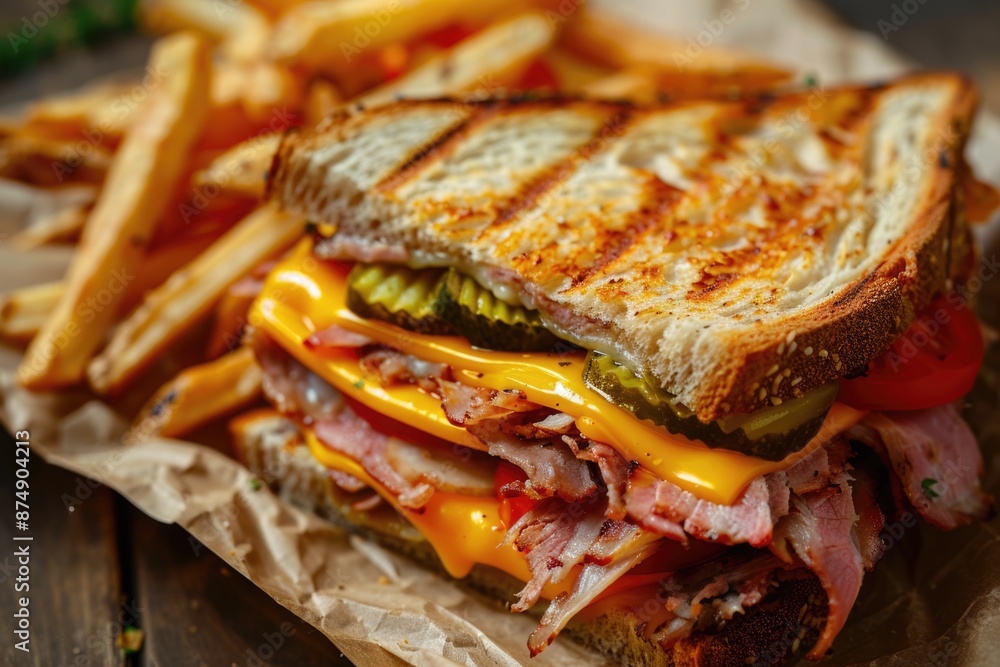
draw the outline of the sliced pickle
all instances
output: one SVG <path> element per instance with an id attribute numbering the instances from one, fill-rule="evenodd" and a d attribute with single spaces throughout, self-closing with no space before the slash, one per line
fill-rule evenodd
<path id="1" fill-rule="evenodd" d="M 613 403 L 634 413 L 637 417 L 662 425 L 671 432 L 704 442 L 709 446 L 734 450 L 770 460 L 779 460 L 803 447 L 818 431 L 837 394 L 838 384 L 833 382 L 808 392 L 801 397 L 745 415 L 735 415 L 705 425 L 670 394 L 639 377 L 607 355 L 592 352 L 588 355 L 584 376 L 586 384 Z"/>
<path id="2" fill-rule="evenodd" d="M 453 329 L 434 313 L 433 304 L 444 271 L 435 269 L 415 270 L 403 266 L 383 264 L 356 264 L 349 274 L 347 302 L 350 309 L 362 317 L 386 321 L 409 330 L 436 335 L 454 333 Z"/>
<path id="3" fill-rule="evenodd" d="M 437 316 L 451 325 L 455 331 L 464 336 L 475 346 L 487 349 L 510 351 L 545 351 L 553 349 L 560 342 L 543 324 L 538 313 L 519 306 L 512 306 L 496 298 L 491 291 L 483 287 L 473 279 L 452 268 L 443 277 L 433 308 Z"/>

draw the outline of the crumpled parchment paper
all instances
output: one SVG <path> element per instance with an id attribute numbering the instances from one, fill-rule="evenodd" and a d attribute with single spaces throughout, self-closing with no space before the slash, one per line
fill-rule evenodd
<path id="1" fill-rule="evenodd" d="M 125 437 L 127 422 L 110 407 L 81 391 L 52 395 L 29 395 L 16 387 L 12 376 L 21 352 L 0 348 L 0 417 L 9 430 L 30 429 L 34 449 L 47 460 L 110 486 L 155 519 L 176 523 L 285 606 L 317 627 L 358 665 L 515 665 L 529 663 L 525 644 L 536 620 L 501 610 L 494 603 L 369 544 L 356 544 L 342 531 L 281 501 L 265 489 L 254 490 L 249 472 L 229 457 L 223 446 L 158 439 L 136 443 Z M 974 666 L 998 663 L 1000 652 L 1000 519 L 942 534 L 926 526 L 889 525 L 885 536 L 890 548 L 874 573 L 866 577 L 858 603 L 825 664 Z M 877 38 L 842 27 L 823 7 L 795 0 L 718 0 L 707 2 L 636 0 L 603 4 L 645 26 L 683 37 L 711 33 L 704 41 L 761 55 L 805 73 L 815 73 L 822 87 L 847 80 L 873 80 L 898 74 L 909 66 Z M 993 348 L 965 413 L 981 441 L 987 468 L 985 487 L 1000 496 L 1000 349 Z M 68 253 L 54 249 L 27 256 L 0 244 L 0 290 L 59 277 Z M 981 179 L 1000 184 L 1000 122 L 982 113 L 967 154 Z M 998 223 L 977 230 L 984 245 L 979 310 L 987 324 L 1000 326 L 1000 281 L 995 281 Z M 604 659 L 563 638 L 529 664 L 536 665 L 603 665 Z M 730 10 L 735 18 L 717 30 L 723 10 Z M 0 233 L 10 234 L 14 223 L 3 220 Z"/>

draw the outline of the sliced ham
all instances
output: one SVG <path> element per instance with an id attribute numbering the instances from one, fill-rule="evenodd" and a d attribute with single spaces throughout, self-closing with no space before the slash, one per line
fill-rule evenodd
<path id="1" fill-rule="evenodd" d="M 778 517 L 772 515 L 772 500 L 767 481 L 762 477 L 754 479 L 734 505 L 721 505 L 701 499 L 673 484 L 636 469 L 629 479 L 626 500 L 628 516 L 641 525 L 666 537 L 686 543 L 687 535 L 722 544 L 749 543 L 754 546 L 765 546 L 770 542 L 774 523 Z M 773 507 L 777 510 L 784 509 L 779 502 Z"/>
<path id="2" fill-rule="evenodd" d="M 506 416 L 514 412 L 538 410 L 540 406 L 527 400 L 517 391 L 504 392 L 478 387 L 473 387 L 459 383 L 438 380 L 437 384 L 442 398 L 442 406 L 449 420 L 458 425 L 469 427 L 485 420 L 491 420 Z"/>
<path id="3" fill-rule="evenodd" d="M 599 538 L 605 519 L 601 509 L 578 504 L 569 505 L 556 499 L 548 499 L 535 506 L 510 528 L 506 540 L 525 556 L 532 575 L 531 579 L 517 595 L 519 601 L 510 608 L 517 613 L 531 608 L 538 601 L 541 591 L 547 583 L 560 583 L 575 565 L 582 563 L 591 547 Z"/>
<path id="4" fill-rule="evenodd" d="M 909 503 L 931 524 L 942 529 L 951 529 L 989 516 L 993 508 L 993 498 L 980 488 L 979 478 L 983 470 L 983 460 L 974 436 L 953 405 L 947 405 L 920 411 L 873 413 L 866 417 L 861 427 L 848 434 L 868 444 L 882 448 L 894 474 L 899 481 Z M 877 438 L 871 436 L 873 430 Z"/>
<path id="5" fill-rule="evenodd" d="M 536 629 L 529 638 L 528 647 L 531 655 L 535 656 L 547 647 L 575 614 L 582 610 L 624 574 L 656 552 L 658 547 L 656 536 L 632 524 L 603 519 L 603 525 L 597 540 L 585 557 L 585 561 L 570 593 L 560 593 L 550 604 Z"/>
<path id="6" fill-rule="evenodd" d="M 449 377 L 450 373 L 449 367 L 444 364 L 429 362 L 416 357 L 381 348 L 371 351 L 361 357 L 360 364 L 365 370 L 377 376 L 382 386 L 389 386 L 402 383 L 415 383 L 430 391 L 437 389 L 438 380 Z"/>
<path id="7" fill-rule="evenodd" d="M 397 497 L 400 504 L 408 509 L 419 510 L 429 501 L 435 489 L 431 484 L 423 482 L 412 484 L 387 462 L 385 454 L 391 438 L 375 430 L 369 423 L 348 407 L 344 407 L 334 415 L 316 421 L 313 426 L 313 433 L 323 444 L 361 464 L 365 471 Z"/>
<path id="8" fill-rule="evenodd" d="M 299 416 L 307 423 L 334 415 L 345 406 L 345 402 L 341 394 L 328 383 L 291 357 L 277 346 L 257 341 L 256 350 L 257 357 L 262 369 L 262 388 L 265 395 L 278 410 L 287 415 Z"/>
<path id="9" fill-rule="evenodd" d="M 627 487 L 630 466 L 626 460 L 613 448 L 606 444 L 590 441 L 586 439 L 564 435 L 561 440 L 568 445 L 575 456 L 582 461 L 589 461 L 596 464 L 605 485 L 608 504 L 607 517 L 613 519 L 620 520 L 625 518 L 627 511 L 625 503 L 625 494 Z"/>
<path id="10" fill-rule="evenodd" d="M 586 462 L 577 458 L 567 445 L 558 440 L 525 440 L 504 432 L 497 420 L 486 420 L 469 426 L 468 430 L 482 440 L 488 447 L 489 454 L 503 459 L 521 468 L 529 478 L 522 491 L 536 497 L 557 496 L 568 501 L 576 501 L 592 497 L 598 490 Z"/>
<path id="11" fill-rule="evenodd" d="M 819 639 L 808 655 L 812 659 L 819 659 L 824 655 L 843 626 L 860 590 L 864 567 L 864 561 L 854 527 L 859 518 L 856 512 L 849 483 L 844 482 L 837 486 L 833 486 L 792 498 L 792 511 L 777 524 L 771 549 L 777 556 L 790 560 L 790 550 L 818 577 L 827 594 L 829 607 L 827 621 Z"/>

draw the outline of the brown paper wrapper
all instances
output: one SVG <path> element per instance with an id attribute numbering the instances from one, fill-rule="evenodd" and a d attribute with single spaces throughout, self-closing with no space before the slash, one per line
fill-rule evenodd
<path id="1" fill-rule="evenodd" d="M 9 430 L 30 429 L 34 449 L 48 461 L 105 484 L 160 521 L 176 523 L 287 608 L 318 628 L 358 665 L 527 665 L 526 639 L 537 622 L 530 616 L 511 614 L 481 596 L 284 503 L 266 489 L 254 490 L 249 472 L 228 456 L 225 446 L 157 439 L 132 444 L 124 417 L 154 387 L 136 388 L 117 411 L 83 392 L 31 395 L 16 387 L 13 374 L 21 351 L 0 347 L 0 417 Z M 900 524 L 887 528 L 888 551 L 874 573 L 866 577 L 859 600 L 825 664 L 975 666 L 995 663 L 1000 651 L 1000 519 L 943 534 L 922 524 L 908 528 Z M 899 74 L 907 65 L 876 38 L 845 29 L 816 4 L 776 0 L 761 7 L 742 0 L 696 3 L 639 1 L 614 4 L 626 16 L 677 35 L 698 35 L 728 7 L 737 15 L 710 42 L 755 53 L 818 76 L 821 86 L 847 80 L 868 80 Z M 980 440 L 986 462 L 985 488 L 1000 496 L 1000 348 L 993 348 L 965 412 Z M 0 287 L 7 289 L 59 277 L 65 266 L 68 253 L 57 250 L 25 255 L 0 246 Z M 969 148 L 969 156 L 981 179 L 1000 183 L 1000 123 L 983 114 Z M 989 324 L 1000 325 L 1000 281 L 994 281 L 999 223 L 978 230 L 984 245 L 984 281 L 979 296 L 980 313 Z M 605 660 L 566 639 L 560 639 L 530 665 L 604 665 Z M 1 233 L 10 233 L 12 222 L 4 219 Z M 77 491 L 66 489 L 69 504 Z"/>

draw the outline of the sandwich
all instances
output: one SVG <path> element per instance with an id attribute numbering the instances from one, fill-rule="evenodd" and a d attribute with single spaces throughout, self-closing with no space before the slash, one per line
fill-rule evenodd
<path id="1" fill-rule="evenodd" d="M 978 262 L 969 227 L 982 194 L 962 156 L 976 99 L 966 79 L 946 73 L 913 76 L 882 85 L 636 106 L 625 102 L 555 98 L 400 100 L 381 107 L 341 110 L 314 130 L 286 134 L 268 175 L 268 198 L 309 223 L 303 242 L 272 269 L 248 317 L 270 409 L 241 417 L 233 427 L 239 456 L 282 494 L 492 596 L 515 612 L 540 614 L 527 645 L 531 656 L 543 651 L 563 630 L 624 665 L 777 665 L 828 654 L 883 546 L 885 520 L 910 511 L 943 531 L 989 516 L 994 502 L 980 487 L 983 459 L 959 409 L 982 364 L 984 343 L 967 284 Z"/>

